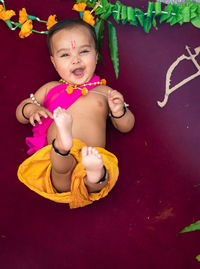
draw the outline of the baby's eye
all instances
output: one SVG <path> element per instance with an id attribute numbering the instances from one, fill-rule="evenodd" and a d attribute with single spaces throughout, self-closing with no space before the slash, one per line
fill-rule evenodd
<path id="1" fill-rule="evenodd" d="M 65 53 L 60 56 L 62 57 L 66 57 L 70 55 L 66 53 Z"/>
<path id="2" fill-rule="evenodd" d="M 82 54 L 90 52 L 88 50 L 84 50 L 80 52 L 82 53 Z"/>

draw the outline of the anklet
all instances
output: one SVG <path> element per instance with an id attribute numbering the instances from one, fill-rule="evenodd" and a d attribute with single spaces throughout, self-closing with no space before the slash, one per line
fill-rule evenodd
<path id="1" fill-rule="evenodd" d="M 101 184 L 105 181 L 106 181 L 108 177 L 108 173 L 106 168 L 107 167 L 103 166 L 104 170 L 104 175 L 97 183 L 97 184 Z"/>
<path id="2" fill-rule="evenodd" d="M 54 142 L 55 144 L 55 138 L 52 142 L 52 146 L 55 152 L 61 156 L 65 157 L 66 156 L 70 155 L 70 150 L 65 153 L 62 153 L 56 148 Z"/>
<path id="3" fill-rule="evenodd" d="M 129 105 L 124 102 L 124 111 L 122 115 L 117 117 L 118 116 L 114 116 L 112 113 L 112 111 L 110 111 L 109 116 L 113 118 L 119 119 L 123 117 L 126 113 L 127 112 L 127 108 Z"/>
<path id="4" fill-rule="evenodd" d="M 23 117 L 27 120 L 29 120 L 29 118 L 25 116 L 24 112 L 24 108 L 28 105 L 33 103 L 29 102 L 27 104 L 26 102 L 22 108 L 22 113 Z"/>

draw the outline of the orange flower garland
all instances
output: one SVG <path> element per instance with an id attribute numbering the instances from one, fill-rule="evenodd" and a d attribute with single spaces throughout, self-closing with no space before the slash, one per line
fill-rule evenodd
<path id="1" fill-rule="evenodd" d="M 74 89 L 75 88 L 71 85 L 68 85 L 67 88 L 67 92 L 68 94 L 72 94 Z"/>
<path id="2" fill-rule="evenodd" d="M 19 23 L 23 24 L 23 23 L 27 21 L 28 17 L 28 15 L 25 8 L 21 8 L 23 9 L 19 11 Z"/>
<path id="3" fill-rule="evenodd" d="M 87 10 L 83 12 L 83 20 L 92 26 L 94 26 L 95 25 L 95 21 L 94 17 L 89 10 Z"/>
<path id="4" fill-rule="evenodd" d="M 32 24 L 32 20 L 29 19 L 22 25 L 21 30 L 19 34 L 19 37 L 22 38 L 28 37 L 31 33 L 32 34 L 33 25 Z"/>
<path id="5" fill-rule="evenodd" d="M 101 79 L 102 84 L 105 85 L 107 84 L 106 79 Z"/>
<path id="6" fill-rule="evenodd" d="M 86 6 L 87 6 L 86 3 L 82 2 L 78 3 L 80 4 L 74 4 L 73 8 L 71 9 L 79 12 L 83 12 L 83 20 L 89 24 L 93 26 L 95 25 L 95 21 L 94 17 L 89 10 L 85 10 Z"/>
<path id="7" fill-rule="evenodd" d="M 85 87 L 84 87 L 81 92 L 82 92 L 83 97 L 84 96 L 87 95 L 88 91 L 89 90 Z"/>
<path id="8" fill-rule="evenodd" d="M 84 96 L 88 94 L 88 90 L 86 86 L 97 85 L 95 86 L 100 85 L 106 85 L 106 80 L 104 79 L 99 80 L 101 81 L 90 83 L 84 83 L 84 84 L 77 86 L 79 85 L 73 85 L 69 84 L 66 89 L 66 90 L 68 94 L 72 94 L 75 89 L 80 90 L 82 94 L 83 96 L 84 94 Z M 64 79 L 60 79 L 59 82 L 64 84 L 68 84 Z M 82 87 L 84 88 L 79 88 Z"/>
<path id="9" fill-rule="evenodd" d="M 72 9 L 73 10 L 80 12 L 83 12 L 85 9 L 87 5 L 85 4 L 87 3 L 82 2 L 78 4 L 74 4 L 74 5 Z"/>
<path id="10" fill-rule="evenodd" d="M 5 10 L 3 6 L 4 5 L 0 5 L 0 19 L 4 21 L 10 20 L 11 17 L 15 15 L 17 14 L 12 10 Z"/>
<path id="11" fill-rule="evenodd" d="M 48 21 L 46 25 L 47 25 L 47 26 L 48 31 L 51 27 L 57 23 L 56 18 L 55 20 L 56 15 L 50 15 L 48 19 Z"/>

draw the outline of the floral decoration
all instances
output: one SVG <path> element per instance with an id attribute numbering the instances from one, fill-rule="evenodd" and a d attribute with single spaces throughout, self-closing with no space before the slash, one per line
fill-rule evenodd
<path id="1" fill-rule="evenodd" d="M 193 26 L 200 28 L 200 3 L 188 1 L 179 5 L 175 4 L 162 4 L 158 1 L 154 2 L 149 1 L 146 12 L 140 9 L 130 6 L 123 5 L 120 1 L 117 1 L 113 4 L 106 0 L 76 0 L 76 3 L 74 4 L 72 9 L 79 12 L 82 19 L 94 27 L 97 35 L 99 56 L 99 60 L 102 60 L 101 51 L 105 22 L 107 23 L 109 38 L 109 45 L 111 58 L 117 79 L 119 72 L 119 63 L 118 50 L 117 33 L 114 24 L 109 21 L 110 16 L 114 19 L 117 24 L 121 23 L 124 24 L 128 23 L 133 26 L 141 26 L 145 32 L 148 34 L 153 26 L 157 31 L 158 27 L 156 24 L 165 22 L 170 24 L 172 26 L 175 24 L 192 23 Z M 27 14 L 26 9 L 22 8 L 19 13 L 19 22 L 10 21 L 15 14 L 15 11 L 6 9 L 4 0 L 0 0 L 0 19 L 4 21 L 12 31 L 18 28 L 21 28 L 19 35 L 22 38 L 28 37 L 32 32 L 42 34 L 47 34 L 49 29 L 57 22 L 56 15 L 50 15 L 47 21 L 39 19 L 38 17 Z M 46 24 L 46 29 L 43 31 L 38 31 L 34 29 L 33 24 L 34 19 L 40 22 Z"/>

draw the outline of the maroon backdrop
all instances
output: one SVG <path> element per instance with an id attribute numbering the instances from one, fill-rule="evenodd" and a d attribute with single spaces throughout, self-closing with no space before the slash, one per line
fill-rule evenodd
<path id="1" fill-rule="evenodd" d="M 119 157 L 120 174 L 119 181 L 109 196 L 85 208 L 70 210 L 67 205 L 54 203 L 39 196 L 19 182 L 16 175 L 18 165 L 27 157 L 24 139 L 31 134 L 30 126 L 21 125 L 16 121 L 15 110 L 19 102 L 48 81 L 58 79 L 49 58 L 44 35 L 34 34 L 23 40 L 18 37 L 18 30 L 11 32 L 1 20 L 0 24 L 1 42 L 0 89 L 1 97 L 1 190 L 0 229 L 0 267 L 4 269 L 68 268 L 100 268 L 135 268 L 139 269 L 154 268 L 166 269 L 173 268 L 181 269 L 200 268 L 195 256 L 200 253 L 199 232 L 178 234 L 182 228 L 199 219 L 200 175 L 200 121 L 199 117 L 200 109 L 199 103 L 200 99 L 199 77 L 187 84 L 170 96 L 168 104 L 162 109 L 157 106 L 157 100 L 162 100 L 165 88 L 165 76 L 168 68 L 175 59 L 186 52 L 185 45 L 189 45 L 192 50 L 200 45 L 200 30 L 194 27 L 190 23 L 171 27 L 167 24 L 158 25 L 158 30 L 152 29 L 148 35 L 139 27 L 116 24 L 119 43 L 120 71 L 118 80 L 115 79 L 113 68 L 109 56 L 106 29 L 103 50 L 104 65 L 98 64 L 97 73 L 106 78 L 110 86 L 121 91 L 136 117 L 135 129 L 128 134 L 119 134 L 109 123 L 107 147 Z M 13 9 L 17 12 L 25 6 L 29 14 L 45 19 L 51 14 L 56 14 L 59 20 L 68 17 L 78 17 L 77 13 L 71 10 L 74 0 L 45 0 L 41 1 L 19 0 L 6 0 L 7 9 Z M 185 62 L 174 72 L 172 85 L 196 71 L 192 63 Z M 146 10 L 147 0 L 123 1 L 121 2 Z M 41 28 L 40 24 L 35 24 L 35 28 Z"/>

